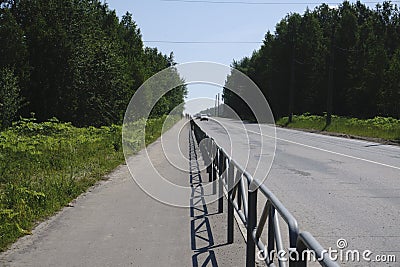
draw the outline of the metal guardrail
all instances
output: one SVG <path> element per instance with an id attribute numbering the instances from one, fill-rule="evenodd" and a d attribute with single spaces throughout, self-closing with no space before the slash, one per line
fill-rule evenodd
<path id="1" fill-rule="evenodd" d="M 288 266 L 303 267 L 307 266 L 307 258 L 303 255 L 313 256 L 322 266 L 333 267 L 339 266 L 336 262 L 332 261 L 324 251 L 322 247 L 309 232 L 299 232 L 299 228 L 296 220 L 273 193 L 263 184 L 261 184 L 257 181 L 236 162 L 210 137 L 191 119 L 191 127 L 195 135 L 196 140 L 199 144 L 203 141 L 200 149 L 206 164 L 209 175 L 209 182 L 213 182 L 213 191 L 214 195 L 217 191 L 220 197 L 218 200 L 218 212 L 223 213 L 223 200 L 224 192 L 227 191 L 228 206 L 227 227 L 227 243 L 233 243 L 234 239 L 234 211 L 236 210 L 238 216 L 247 229 L 246 262 L 246 267 L 251 267 L 255 266 L 256 260 L 256 246 L 258 247 L 259 253 L 267 266 L 275 266 L 275 258 L 276 252 L 284 251 L 281 228 L 280 228 L 279 217 L 283 219 L 288 229 L 289 248 L 288 249 L 291 254 L 284 257 L 277 257 L 279 267 Z M 257 223 L 257 196 L 258 192 L 264 195 L 267 200 Z M 267 237 L 267 244 L 264 243 L 261 236 L 265 228 L 268 228 Z"/>

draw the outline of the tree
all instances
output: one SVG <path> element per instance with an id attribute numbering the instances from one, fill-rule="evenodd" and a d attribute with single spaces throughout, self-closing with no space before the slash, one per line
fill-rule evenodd
<path id="1" fill-rule="evenodd" d="M 28 54 L 26 41 L 25 34 L 23 30 L 16 20 L 10 9 L 6 5 L 2 5 L 0 9 L 0 69 L 12 69 L 14 74 L 18 80 L 18 84 L 22 89 L 27 90 L 28 83 L 29 79 L 29 66 L 27 59 Z"/>
<path id="2" fill-rule="evenodd" d="M 397 6 L 389 2 L 385 2 L 373 11 L 360 2 L 352 3 L 345 1 L 335 9 L 323 4 L 311 11 L 307 9 L 303 15 L 295 14 L 289 14 L 276 25 L 274 34 L 267 32 L 263 45 L 249 57 L 234 61 L 232 65 L 246 74 L 258 84 L 268 101 L 276 118 L 293 114 L 299 114 L 307 112 L 320 115 L 327 111 L 327 125 L 332 114 L 368 118 L 380 115 L 391 116 L 398 116 L 397 78 L 398 74 L 397 64 L 399 55 L 400 39 L 399 31 L 400 19 L 400 13 Z M 239 108 L 239 101 L 235 95 L 228 92 L 224 93 L 225 103 Z M 236 82 L 234 77 L 228 77 L 227 84 L 232 86 Z M 243 115 L 247 114 L 246 109 L 236 108 Z"/>
<path id="3" fill-rule="evenodd" d="M 20 94 L 20 89 L 18 83 L 18 79 L 14 73 L 12 69 L 5 68 L 0 71 L 0 124 L 3 128 L 11 126 L 12 121 L 16 118 L 18 112 L 21 107 L 22 101 Z"/>
<path id="4" fill-rule="evenodd" d="M 380 96 L 380 108 L 383 114 L 387 116 L 392 116 L 399 119 L 400 117 L 400 74 L 399 76 L 400 70 L 400 46 L 396 51 L 389 63 L 389 68 L 386 70 L 384 78 L 384 84 L 383 89 Z"/>
<path id="5" fill-rule="evenodd" d="M 168 56 L 162 54 L 155 48 L 144 48 L 140 31 L 130 13 L 126 13 L 120 21 L 113 10 L 99 0 L 67 0 L 63 1 L 53 0 L 28 0 L 10 1 L 2 0 L 0 6 L 0 68 L 12 68 L 21 88 L 21 94 L 28 103 L 18 115 L 28 116 L 33 111 L 40 122 L 55 116 L 63 121 L 70 121 L 79 126 L 90 125 L 98 126 L 122 122 L 123 116 L 130 99 L 141 84 L 155 73 L 174 64 L 172 53 Z M 156 114 L 160 115 L 172 110 L 177 103 L 182 103 L 187 90 L 183 87 L 177 89 L 165 96 L 164 103 Z M 180 78 L 176 72 L 172 79 Z"/>

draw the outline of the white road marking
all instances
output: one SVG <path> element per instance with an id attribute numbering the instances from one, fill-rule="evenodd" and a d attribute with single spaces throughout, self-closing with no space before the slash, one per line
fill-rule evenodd
<path id="1" fill-rule="evenodd" d="M 281 138 L 275 137 L 277 140 L 283 141 L 301 146 L 317 150 L 328 153 L 345 157 L 362 161 L 379 165 L 395 169 L 400 170 L 400 167 L 398 167 L 383 163 L 374 161 L 345 154 L 328 150 L 308 145 L 289 140 Z M 271 136 L 247 129 L 245 126 L 246 131 L 257 134 L 267 137 L 271 138 L 275 138 Z M 242 127 L 239 127 L 235 125 L 230 125 L 236 128 L 243 129 Z"/>

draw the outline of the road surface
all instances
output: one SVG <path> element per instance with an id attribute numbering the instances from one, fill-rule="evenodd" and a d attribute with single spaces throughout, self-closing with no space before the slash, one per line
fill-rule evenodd
<path id="1" fill-rule="evenodd" d="M 400 266 L 400 147 L 380 144 L 363 141 L 277 128 L 276 133 L 277 140 L 275 156 L 268 177 L 264 182 L 297 219 L 301 230 L 311 232 L 324 248 L 338 249 L 337 244 L 338 239 L 346 239 L 347 247 L 342 251 L 355 250 L 370 250 L 373 254 L 368 257 L 375 261 L 375 255 L 396 255 L 397 263 L 347 262 L 345 257 L 341 264 L 345 266 Z M 234 157 L 242 157 L 239 161 L 243 162 L 244 156 L 250 155 L 247 170 L 251 172 L 256 168 L 255 162 L 261 158 L 262 171 L 268 170 L 273 147 L 271 143 L 271 127 L 267 125 L 247 124 L 231 120 L 218 118 L 218 122 L 211 120 L 197 123 L 227 151 L 233 150 Z M 261 150 L 260 140 L 265 140 L 266 144 Z M 233 147 L 229 141 L 234 141 Z"/>

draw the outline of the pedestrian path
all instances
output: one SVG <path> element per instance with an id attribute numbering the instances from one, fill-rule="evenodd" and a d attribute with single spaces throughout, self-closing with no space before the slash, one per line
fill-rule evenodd
<path id="1" fill-rule="evenodd" d="M 180 185 L 185 185 L 193 189 L 188 203 L 197 203 L 193 208 L 180 208 L 167 205 L 157 201 L 142 191 L 132 178 L 126 165 L 122 165 L 107 176 L 107 180 L 94 187 L 87 193 L 78 198 L 72 207 L 67 207 L 54 217 L 38 226 L 31 235 L 21 239 L 8 251 L 0 255 L 0 266 L 245 266 L 245 242 L 237 226 L 235 224 L 235 243 L 227 244 L 226 214 L 218 214 L 217 202 L 207 204 L 204 200 L 203 185 L 207 174 L 201 170 L 203 164 L 187 120 L 182 120 L 163 135 L 162 142 L 175 142 L 177 136 L 186 136 L 186 138 L 178 138 L 180 150 L 189 158 L 189 172 L 177 169 L 162 157 L 163 149 L 160 139 L 148 147 L 147 152 L 142 151 L 135 156 L 134 162 L 139 170 L 147 156 L 156 159 L 155 166 L 174 179 L 170 181 Z M 148 175 L 146 170 L 141 170 L 142 175 Z"/>

